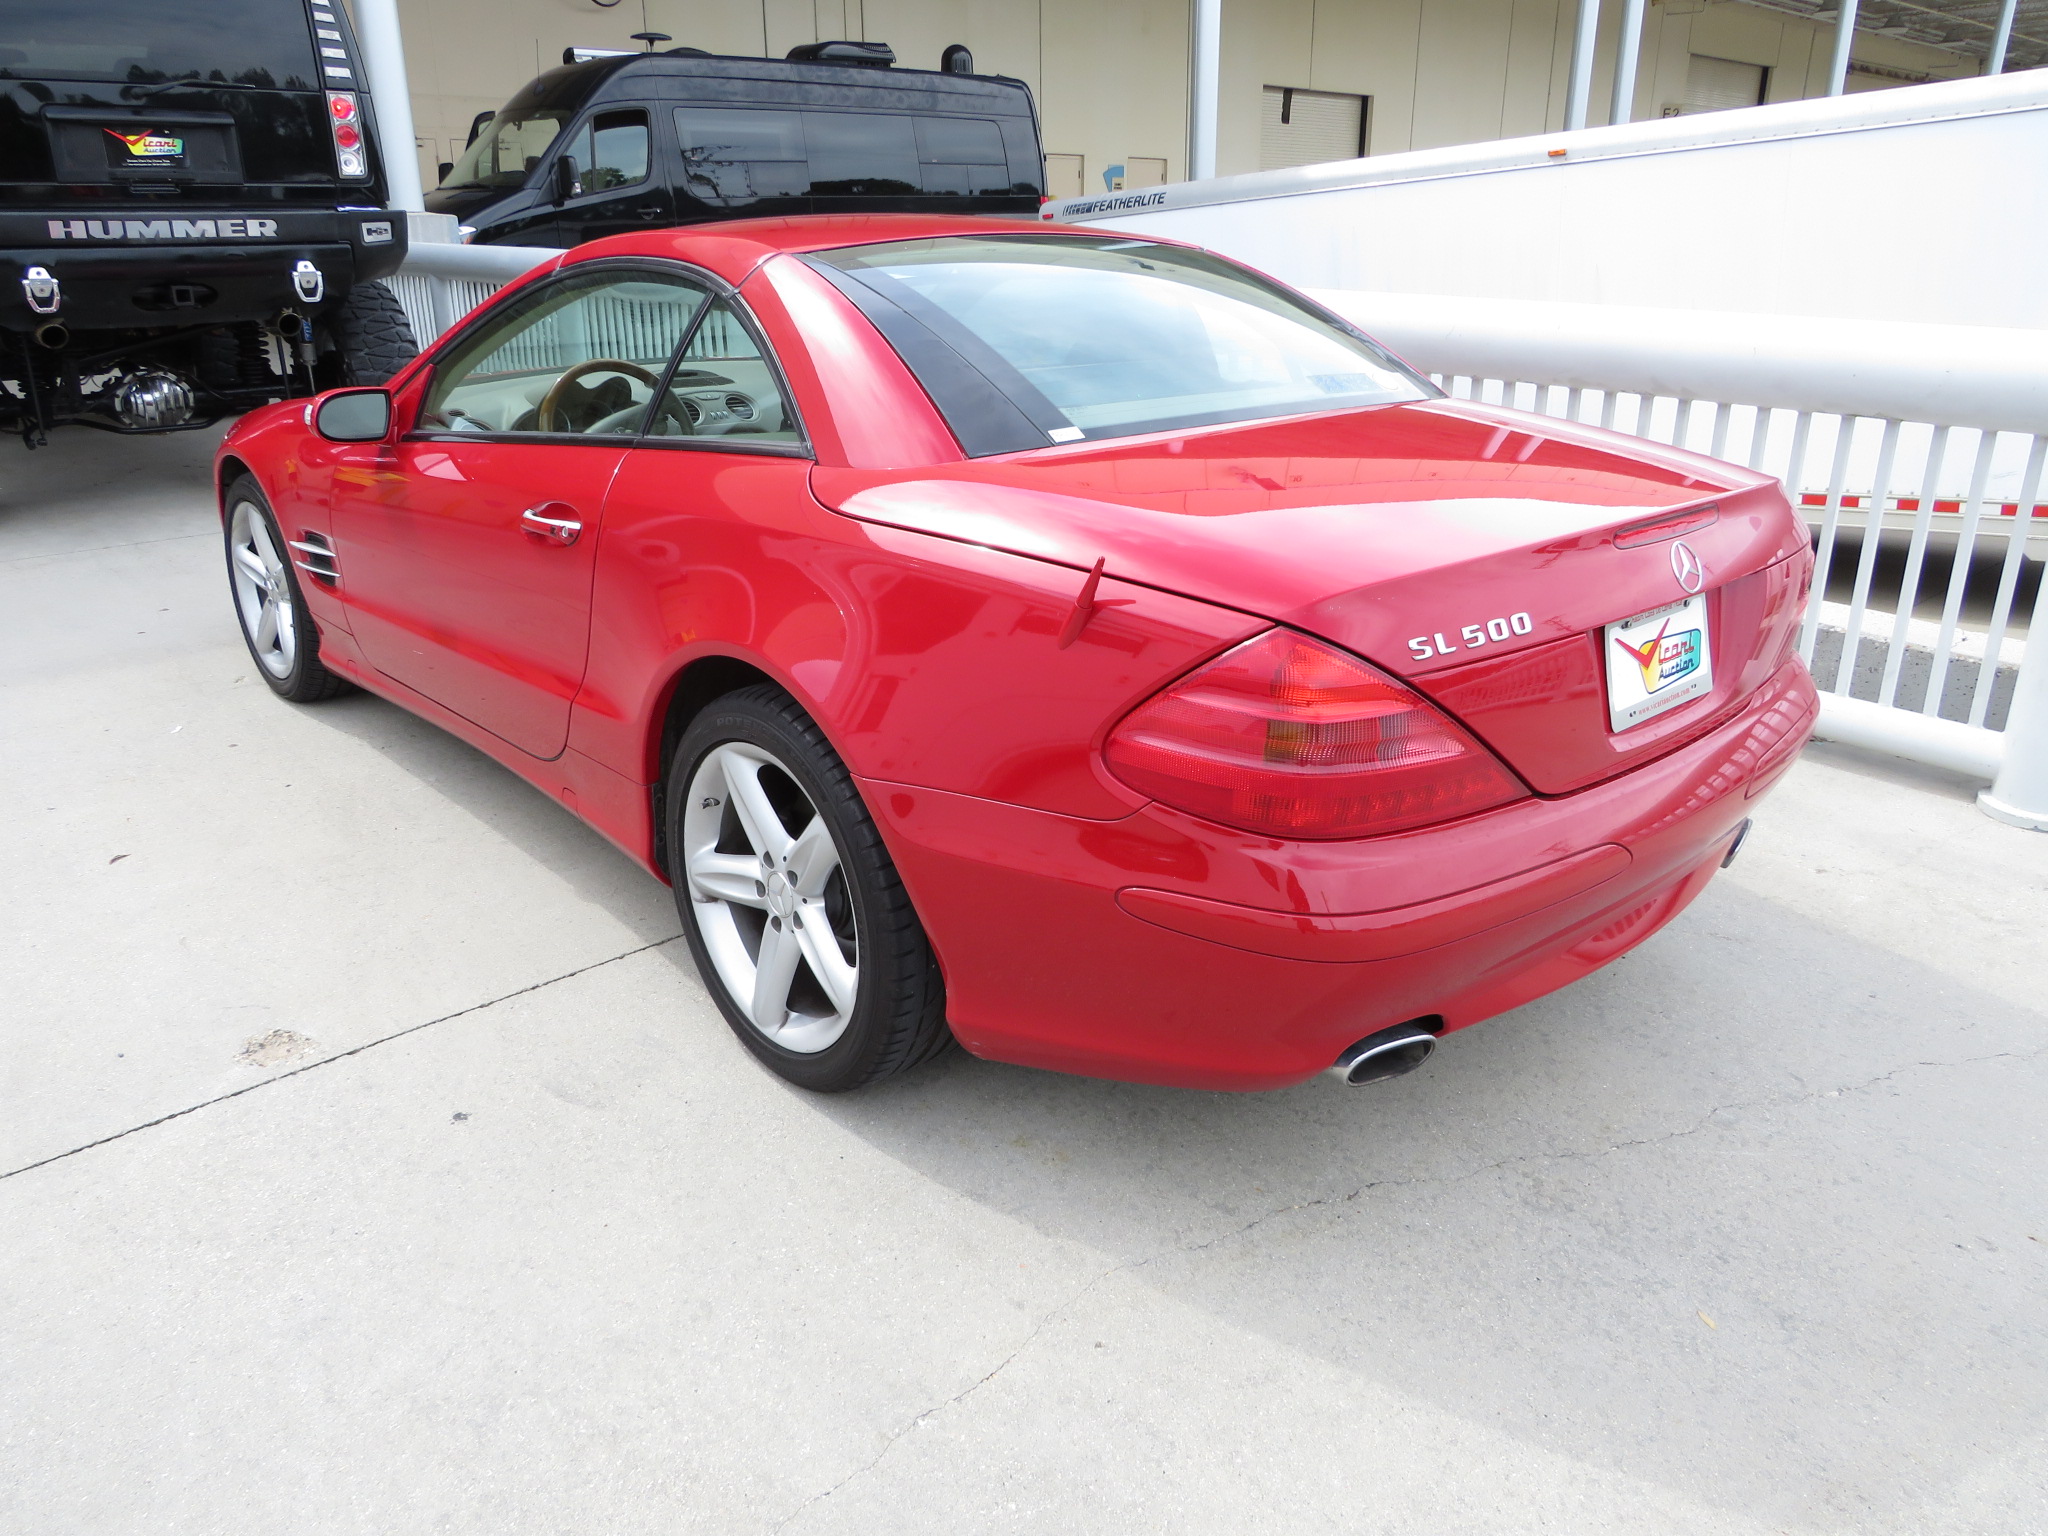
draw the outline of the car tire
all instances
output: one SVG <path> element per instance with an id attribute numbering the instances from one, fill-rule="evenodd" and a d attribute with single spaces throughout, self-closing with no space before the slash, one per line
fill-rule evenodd
<path id="1" fill-rule="evenodd" d="M 842 1092 L 866 1086 L 929 1061 L 951 1046 L 940 971 L 902 881 L 846 767 L 813 721 L 787 694 L 769 684 L 727 694 L 704 709 L 687 728 L 671 760 L 665 799 L 667 863 L 685 933 L 702 978 L 729 1025 L 756 1058 L 793 1084 L 816 1092 Z"/>
<path id="2" fill-rule="evenodd" d="M 224 533 L 230 589 L 240 627 L 259 676 L 279 696 L 296 703 L 318 702 L 348 691 L 354 686 L 322 664 L 318 628 L 305 602 L 286 541 L 256 480 L 244 475 L 231 483 L 225 501 Z"/>
<path id="3" fill-rule="evenodd" d="M 408 319 L 396 296 L 382 282 L 370 281 L 353 288 L 327 317 L 327 326 L 337 355 L 339 382 L 342 386 L 378 386 L 387 382 L 418 355 L 418 345 Z"/>

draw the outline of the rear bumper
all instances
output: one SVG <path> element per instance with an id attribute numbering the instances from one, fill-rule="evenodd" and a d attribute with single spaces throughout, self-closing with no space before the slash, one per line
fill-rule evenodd
<path id="1" fill-rule="evenodd" d="M 1450 1030 L 1478 1022 L 1576 980 L 1648 938 L 1698 894 L 1719 864 L 1755 799 L 1790 763 L 1811 732 L 1818 704 L 1803 665 L 1782 668 L 1722 727 L 1670 755 L 1573 795 L 1527 801 L 1440 828 L 1349 844 L 1292 844 L 1238 834 L 1153 805 L 1115 823 L 1083 820 L 876 780 L 863 786 L 945 969 L 953 1030 L 975 1055 L 1056 1070 L 1212 1090 L 1286 1087 L 1328 1067 L 1344 1047 L 1386 1025 L 1433 1014 Z"/>
<path id="2" fill-rule="evenodd" d="M 13 237 L 0 246 L 0 328 L 24 333 L 56 319 L 73 331 L 181 327 L 266 319 L 287 306 L 312 310 L 294 291 L 292 275 L 298 261 L 309 260 L 322 272 L 328 302 L 360 282 L 394 273 L 405 257 L 407 227 L 402 212 L 266 212 L 241 209 L 228 213 L 179 210 L 177 216 L 86 219 L 75 215 L 10 215 L 0 233 Z M 33 311 L 20 283 L 31 266 L 44 268 L 61 286 L 61 302 L 53 315 Z"/>

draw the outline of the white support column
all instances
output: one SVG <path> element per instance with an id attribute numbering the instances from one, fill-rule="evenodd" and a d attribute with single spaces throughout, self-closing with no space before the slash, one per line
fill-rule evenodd
<path id="1" fill-rule="evenodd" d="M 1988 54 L 1984 74 L 1995 75 L 2003 73 L 2015 19 L 2017 0 L 2004 0 Z"/>
<path id="2" fill-rule="evenodd" d="M 1827 92 L 1827 96 L 1840 96 L 1844 93 L 1858 8 L 1858 0 L 1840 0 L 1841 8 L 1838 16 Z"/>
<path id="3" fill-rule="evenodd" d="M 1587 126 L 1592 77 L 1598 30 L 1600 0 L 1580 0 L 1571 60 L 1564 127 L 1569 131 Z"/>
<path id="4" fill-rule="evenodd" d="M 1646 0 L 1624 0 L 1624 5 L 1609 120 L 1611 124 L 1623 124 L 1632 121 L 1635 90 L 1640 58 Z"/>
<path id="5" fill-rule="evenodd" d="M 1204 180 L 1216 176 L 1220 87 L 1221 24 L 1222 0 L 1193 0 L 1189 132 L 1190 180 Z"/>
<path id="6" fill-rule="evenodd" d="M 2029 630 L 2027 653 L 2021 665 L 2002 738 L 2003 754 L 1993 786 L 1978 795 L 1978 808 L 1999 821 L 2034 830 L 2048 830 L 2048 631 L 2038 627 L 2048 621 L 2048 583 L 2044 583 L 2037 597 Z M 1993 666 L 1996 658 L 1988 658 L 1982 665 Z"/>
<path id="7" fill-rule="evenodd" d="M 354 11 L 362 61 L 376 116 L 379 149 L 393 209 L 420 212 L 424 207 L 397 0 L 356 0 Z"/>

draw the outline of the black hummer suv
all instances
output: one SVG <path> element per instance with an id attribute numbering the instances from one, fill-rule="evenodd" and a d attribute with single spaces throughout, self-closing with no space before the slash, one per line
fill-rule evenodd
<path id="1" fill-rule="evenodd" d="M 417 350 L 396 298 L 373 279 L 396 271 L 406 250 L 405 215 L 388 211 L 369 98 L 353 31 L 339 0 L 211 0 L 201 7 L 154 0 L 0 0 L 0 424 L 34 446 L 50 426 L 74 422 L 130 433 L 197 427 L 272 399 L 345 383 L 381 383 Z"/>

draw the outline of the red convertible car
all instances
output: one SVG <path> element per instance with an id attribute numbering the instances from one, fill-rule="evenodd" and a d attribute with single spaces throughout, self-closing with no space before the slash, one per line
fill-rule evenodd
<path id="1" fill-rule="evenodd" d="M 388 386 L 278 403 L 246 417 L 222 446 L 217 472 L 233 594 L 251 652 L 273 690 L 302 702 L 360 685 L 442 725 L 562 801 L 672 886 L 703 979 L 740 1039 L 772 1069 L 813 1090 L 858 1088 L 959 1043 L 975 1055 L 1078 1073 L 1205 1088 L 1270 1089 L 1325 1071 L 1367 1082 L 1414 1066 L 1439 1037 L 1562 986 L 1639 944 L 1685 906 L 1735 850 L 1751 801 L 1791 763 L 1817 710 L 1793 641 L 1813 561 L 1779 486 L 1759 473 L 1585 426 L 1449 398 L 1328 310 L 1203 250 L 1090 230 L 1000 221 L 876 216 L 741 222 L 619 237 L 566 253 L 494 296 Z"/>

